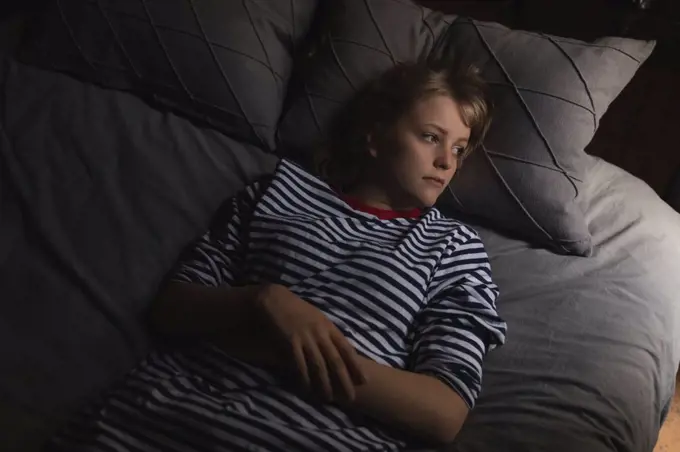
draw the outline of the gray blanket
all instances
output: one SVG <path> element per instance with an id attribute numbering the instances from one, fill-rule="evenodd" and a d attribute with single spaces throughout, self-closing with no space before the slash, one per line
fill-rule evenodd
<path id="1" fill-rule="evenodd" d="M 5 68 L 0 93 L 0 365 L 0 443 L 8 450 L 33 450 L 75 407 L 123 375 L 148 349 L 143 321 L 147 303 L 183 246 L 202 232 L 219 203 L 260 173 L 271 170 L 275 158 L 170 113 L 158 111 L 132 95 L 100 88 L 59 74 L 10 62 Z M 593 258 L 559 256 L 479 227 L 492 260 L 494 276 L 502 291 L 498 307 L 509 325 L 508 344 L 488 356 L 482 395 L 453 450 L 464 452 L 480 451 L 621 452 L 651 451 L 660 426 L 662 409 L 671 397 L 680 351 L 680 218 L 641 181 L 606 163 L 593 158 L 583 204 L 596 244 Z"/>
<path id="2" fill-rule="evenodd" d="M 494 276 L 501 289 L 499 309 L 509 325 L 507 344 L 488 358 L 482 397 L 463 432 L 456 450 L 465 452 L 506 450 L 566 452 L 652 451 L 656 440 L 663 408 L 672 396 L 680 352 L 680 216 L 659 198 L 645 183 L 607 162 L 593 157 L 587 180 L 588 186 L 583 202 L 596 250 L 591 258 L 560 256 L 502 236 L 488 229 L 478 228 L 491 256 Z"/>

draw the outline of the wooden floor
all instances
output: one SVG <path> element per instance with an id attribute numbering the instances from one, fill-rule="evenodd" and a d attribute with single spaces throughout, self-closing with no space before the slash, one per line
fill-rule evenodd
<path id="1" fill-rule="evenodd" d="M 677 380 L 678 386 L 675 395 L 673 404 L 666 421 L 660 433 L 658 442 L 653 452 L 676 452 L 680 451 L 680 373 Z"/>

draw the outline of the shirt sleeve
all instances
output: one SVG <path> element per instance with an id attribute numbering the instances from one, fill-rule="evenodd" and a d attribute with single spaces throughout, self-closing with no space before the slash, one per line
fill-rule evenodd
<path id="1" fill-rule="evenodd" d="M 238 278 L 238 273 L 245 256 L 245 244 L 244 236 L 247 230 L 250 218 L 260 198 L 268 185 L 269 179 L 264 179 L 255 182 L 247 187 L 241 192 L 224 203 L 216 213 L 207 232 L 199 239 L 182 256 L 171 279 L 175 281 L 213 286 L 232 285 Z"/>
<path id="2" fill-rule="evenodd" d="M 495 303 L 499 292 L 497 286 L 492 282 L 490 264 L 482 243 L 477 234 L 466 226 L 456 230 L 452 243 L 445 252 L 429 286 L 427 305 L 418 315 L 414 332 L 411 362 L 413 371 L 434 376 L 449 386 L 459 394 L 471 410 L 481 390 L 483 360 L 487 352 L 505 342 L 506 325 L 497 313 Z"/>

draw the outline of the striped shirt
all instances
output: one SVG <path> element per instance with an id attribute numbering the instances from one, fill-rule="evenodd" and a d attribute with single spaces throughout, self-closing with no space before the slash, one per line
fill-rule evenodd
<path id="1" fill-rule="evenodd" d="M 434 376 L 449 386 L 472 408 L 481 388 L 483 358 L 487 352 L 505 341 L 506 326 L 494 308 L 498 293 L 482 243 L 475 231 L 432 208 L 416 216 L 385 218 L 354 208 L 325 183 L 289 160 L 282 160 L 272 176 L 254 183 L 220 209 L 209 231 L 201 238 L 179 266 L 175 280 L 214 286 L 272 283 L 281 284 L 322 311 L 338 327 L 360 354 L 384 365 Z M 85 412 L 83 422 L 76 420 L 52 443 L 68 450 L 127 451 L 203 451 L 207 450 L 290 451 L 378 451 L 401 450 L 407 446 L 404 440 L 365 419 L 358 419 L 334 405 L 309 401 L 288 388 L 280 377 L 266 369 L 238 360 L 207 343 L 195 346 L 154 352 L 96 406 Z"/>

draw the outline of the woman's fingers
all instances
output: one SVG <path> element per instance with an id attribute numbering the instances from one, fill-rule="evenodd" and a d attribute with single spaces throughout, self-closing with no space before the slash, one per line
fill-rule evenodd
<path id="1" fill-rule="evenodd" d="M 367 382 L 367 377 L 359 362 L 358 355 L 354 348 L 344 336 L 341 332 L 331 333 L 331 338 L 345 365 L 347 370 L 348 370 L 354 384 L 359 385 L 363 384 Z"/>
<path id="2" fill-rule="evenodd" d="M 333 382 L 340 385 L 344 394 L 345 400 L 353 401 L 355 397 L 355 388 L 344 361 L 330 335 L 320 339 L 320 346 L 328 367 L 332 370 L 332 377 Z"/>
<path id="3" fill-rule="evenodd" d="M 318 385 L 327 401 L 333 401 L 333 392 L 329 374 L 324 357 L 317 343 L 316 338 L 309 336 L 304 345 L 304 352 L 308 368 L 311 368 L 316 384 Z"/>
<path id="4" fill-rule="evenodd" d="M 311 386 L 309 371 L 304 353 L 302 341 L 296 338 L 297 339 L 293 339 L 292 345 L 293 353 L 297 368 L 303 381 L 307 388 Z"/>

